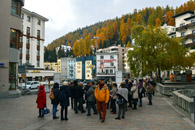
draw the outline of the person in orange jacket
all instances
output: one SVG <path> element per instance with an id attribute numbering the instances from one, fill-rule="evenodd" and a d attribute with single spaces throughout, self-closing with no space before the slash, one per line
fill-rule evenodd
<path id="1" fill-rule="evenodd" d="M 97 107 L 98 114 L 99 112 L 101 122 L 103 123 L 105 120 L 107 109 L 107 104 L 109 100 L 109 90 L 107 86 L 104 81 L 104 79 L 100 79 L 100 82 L 97 86 L 94 93 L 95 95 Z"/>

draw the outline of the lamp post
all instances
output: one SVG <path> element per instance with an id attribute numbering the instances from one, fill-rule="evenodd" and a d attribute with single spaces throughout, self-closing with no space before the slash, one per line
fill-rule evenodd
<path id="1" fill-rule="evenodd" d="M 96 36 L 92 38 L 95 39 L 96 39 L 96 54 L 97 52 L 97 41 L 99 38 L 100 37 Z"/>

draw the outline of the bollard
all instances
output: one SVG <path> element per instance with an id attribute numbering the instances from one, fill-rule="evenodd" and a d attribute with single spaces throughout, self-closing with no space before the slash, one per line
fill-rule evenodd
<path id="1" fill-rule="evenodd" d="M 193 96 L 194 109 L 194 125 L 195 123 L 195 96 Z"/>

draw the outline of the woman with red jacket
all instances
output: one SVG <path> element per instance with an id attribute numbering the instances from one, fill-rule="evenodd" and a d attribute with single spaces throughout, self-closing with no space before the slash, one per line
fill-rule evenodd
<path id="1" fill-rule="evenodd" d="M 45 106 L 46 108 L 46 93 L 43 85 L 40 85 L 39 88 L 37 96 L 36 104 L 37 102 L 37 107 L 39 110 L 39 116 L 37 117 L 44 117 L 44 115 L 43 110 Z"/>

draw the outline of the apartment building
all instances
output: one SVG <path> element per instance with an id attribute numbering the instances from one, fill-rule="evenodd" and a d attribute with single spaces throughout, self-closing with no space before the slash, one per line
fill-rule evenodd
<path id="1" fill-rule="evenodd" d="M 29 64 L 33 65 L 36 68 L 44 68 L 44 50 L 45 32 L 45 22 L 49 21 L 48 20 L 48 19 L 36 13 L 23 8 L 22 10 L 21 17 L 23 21 L 23 36 L 20 40 L 19 57 L 19 65 L 26 64 L 26 63 Z"/>
<path id="2" fill-rule="evenodd" d="M 52 63 L 48 62 L 45 62 L 44 65 L 44 69 L 47 70 L 54 70 L 55 73 L 61 73 L 61 59 L 58 59 L 57 62 L 50 62 Z"/>
<path id="3" fill-rule="evenodd" d="M 67 80 L 68 76 L 68 61 L 72 58 L 68 57 L 63 57 L 65 58 L 61 58 L 61 81 L 66 80 Z"/>
<path id="4" fill-rule="evenodd" d="M 20 96 L 20 92 L 18 89 L 18 72 L 19 52 L 19 43 L 20 37 L 22 34 L 22 19 L 20 18 L 22 5 L 23 7 L 24 5 L 24 0 L 1 0 L 0 3 L 0 17 L 1 21 L 0 28 L 1 29 L 0 34 L 0 40 L 1 38 L 0 47 L 0 98 L 15 97 L 16 97 Z"/>
<path id="5" fill-rule="evenodd" d="M 175 38 L 176 36 L 176 30 L 175 26 L 173 26 L 167 25 L 166 23 L 162 26 L 160 27 L 168 32 L 167 33 L 170 37 L 171 38 Z"/>
<path id="6" fill-rule="evenodd" d="M 195 15 L 193 11 L 186 11 L 177 15 L 173 16 L 175 18 L 176 28 L 176 37 L 183 37 L 184 39 L 183 45 L 187 46 L 186 47 L 191 49 L 191 51 L 194 51 L 195 47 Z"/>
<path id="7" fill-rule="evenodd" d="M 72 59 L 68 59 L 67 62 L 67 79 L 72 80 L 76 79 L 76 58 L 70 58 Z"/>

